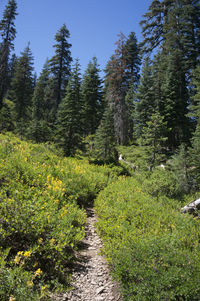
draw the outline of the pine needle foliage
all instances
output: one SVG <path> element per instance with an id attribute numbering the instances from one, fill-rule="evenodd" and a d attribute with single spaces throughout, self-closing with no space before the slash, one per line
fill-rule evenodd
<path id="1" fill-rule="evenodd" d="M 66 94 L 59 107 L 57 116 L 56 135 L 56 140 L 59 146 L 63 148 L 65 155 L 70 156 L 74 156 L 77 150 L 82 148 L 82 104 L 80 88 L 81 88 L 80 67 L 78 60 L 77 59 L 74 68 L 66 90 Z"/>

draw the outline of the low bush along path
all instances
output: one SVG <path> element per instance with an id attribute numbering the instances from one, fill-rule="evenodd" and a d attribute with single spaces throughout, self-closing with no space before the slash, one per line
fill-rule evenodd
<path id="1" fill-rule="evenodd" d="M 102 243 L 100 239 L 95 230 L 94 224 L 97 219 L 93 209 L 87 209 L 88 216 L 87 220 L 86 231 L 86 236 L 83 242 L 82 250 L 78 256 L 78 263 L 74 266 L 72 274 L 72 290 L 68 292 L 61 296 L 54 297 L 54 300 L 65 301 L 69 300 L 72 301 L 121 301 L 118 284 L 113 281 L 110 275 L 108 266 L 104 258 L 99 254 L 102 247 Z"/>

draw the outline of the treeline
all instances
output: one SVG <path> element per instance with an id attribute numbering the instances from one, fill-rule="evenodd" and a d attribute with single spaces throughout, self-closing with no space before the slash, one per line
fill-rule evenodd
<path id="1" fill-rule="evenodd" d="M 199 62 L 200 52 L 200 1 L 194 0 L 153 0 L 141 23 L 144 40 L 139 45 L 136 36 L 132 31 L 127 38 L 121 33 L 117 42 L 115 52 L 111 57 L 106 66 L 104 79 L 101 78 L 97 58 L 93 58 L 89 63 L 82 78 L 78 59 L 73 62 L 71 53 L 70 34 L 65 24 L 56 32 L 54 45 L 55 51 L 54 56 L 46 61 L 38 78 L 34 75 L 33 64 L 33 58 L 29 44 L 18 58 L 13 54 L 16 31 L 14 22 L 17 14 L 17 4 L 15 0 L 9 0 L 0 23 L 1 42 L 0 47 L 0 131 L 8 130 L 38 142 L 53 141 L 62 147 L 66 155 L 73 156 L 78 151 L 88 152 L 92 151 L 99 158 L 106 160 L 117 158 L 116 145 L 142 145 L 146 151 L 146 159 L 150 169 L 178 151 L 180 147 L 185 149 L 185 154 L 190 146 L 193 154 L 190 165 L 198 167 L 197 156 L 200 146 L 199 140 L 200 136 L 199 120 L 200 112 L 200 66 Z"/>
<path id="2" fill-rule="evenodd" d="M 14 48 L 13 43 L 16 33 L 14 23 L 17 7 L 16 1 L 9 1 L 4 13 L 0 29 L 2 33 L 1 59 L 2 71 L 2 97 L 0 98 L 2 110 L 1 119 L 1 129 L 11 130 L 39 142 L 49 141 L 53 140 L 63 147 L 66 155 L 74 155 L 77 149 L 84 149 L 84 139 L 92 134 L 92 140 L 102 120 L 102 126 L 107 128 L 107 134 L 108 141 L 104 141 L 104 158 L 110 157 L 110 151 L 116 143 L 122 144 L 127 143 L 128 138 L 132 136 L 132 104 L 133 94 L 139 81 L 139 68 L 140 62 L 139 49 L 135 35 L 132 31 L 127 40 L 121 33 L 117 45 L 116 53 L 111 58 L 107 65 L 105 82 L 100 77 L 100 71 L 96 57 L 92 58 L 82 78 L 78 59 L 72 62 L 70 38 L 70 34 L 65 24 L 59 29 L 55 36 L 55 53 L 53 57 L 47 60 L 38 78 L 35 77 L 33 67 L 33 58 L 29 44 L 19 57 L 9 55 Z M 102 142 L 101 128 L 98 132 Z M 114 113 L 108 111 L 113 109 Z M 128 118 L 127 123 L 124 117 Z M 112 103 L 113 108 L 109 107 Z"/>

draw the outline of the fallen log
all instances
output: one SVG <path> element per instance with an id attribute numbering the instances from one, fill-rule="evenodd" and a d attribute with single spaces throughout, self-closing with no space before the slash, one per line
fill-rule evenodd
<path id="1" fill-rule="evenodd" d="M 200 209 L 200 198 L 196 200 L 189 203 L 185 206 L 182 208 L 181 209 L 181 213 L 194 213 L 192 212 L 196 211 Z"/>

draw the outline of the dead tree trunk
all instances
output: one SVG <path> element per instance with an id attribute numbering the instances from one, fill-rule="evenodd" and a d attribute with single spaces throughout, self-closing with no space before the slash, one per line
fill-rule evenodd
<path id="1" fill-rule="evenodd" d="M 192 213 L 200 209 L 200 198 L 196 200 L 187 204 L 187 205 L 182 208 L 181 209 L 181 213 Z"/>

